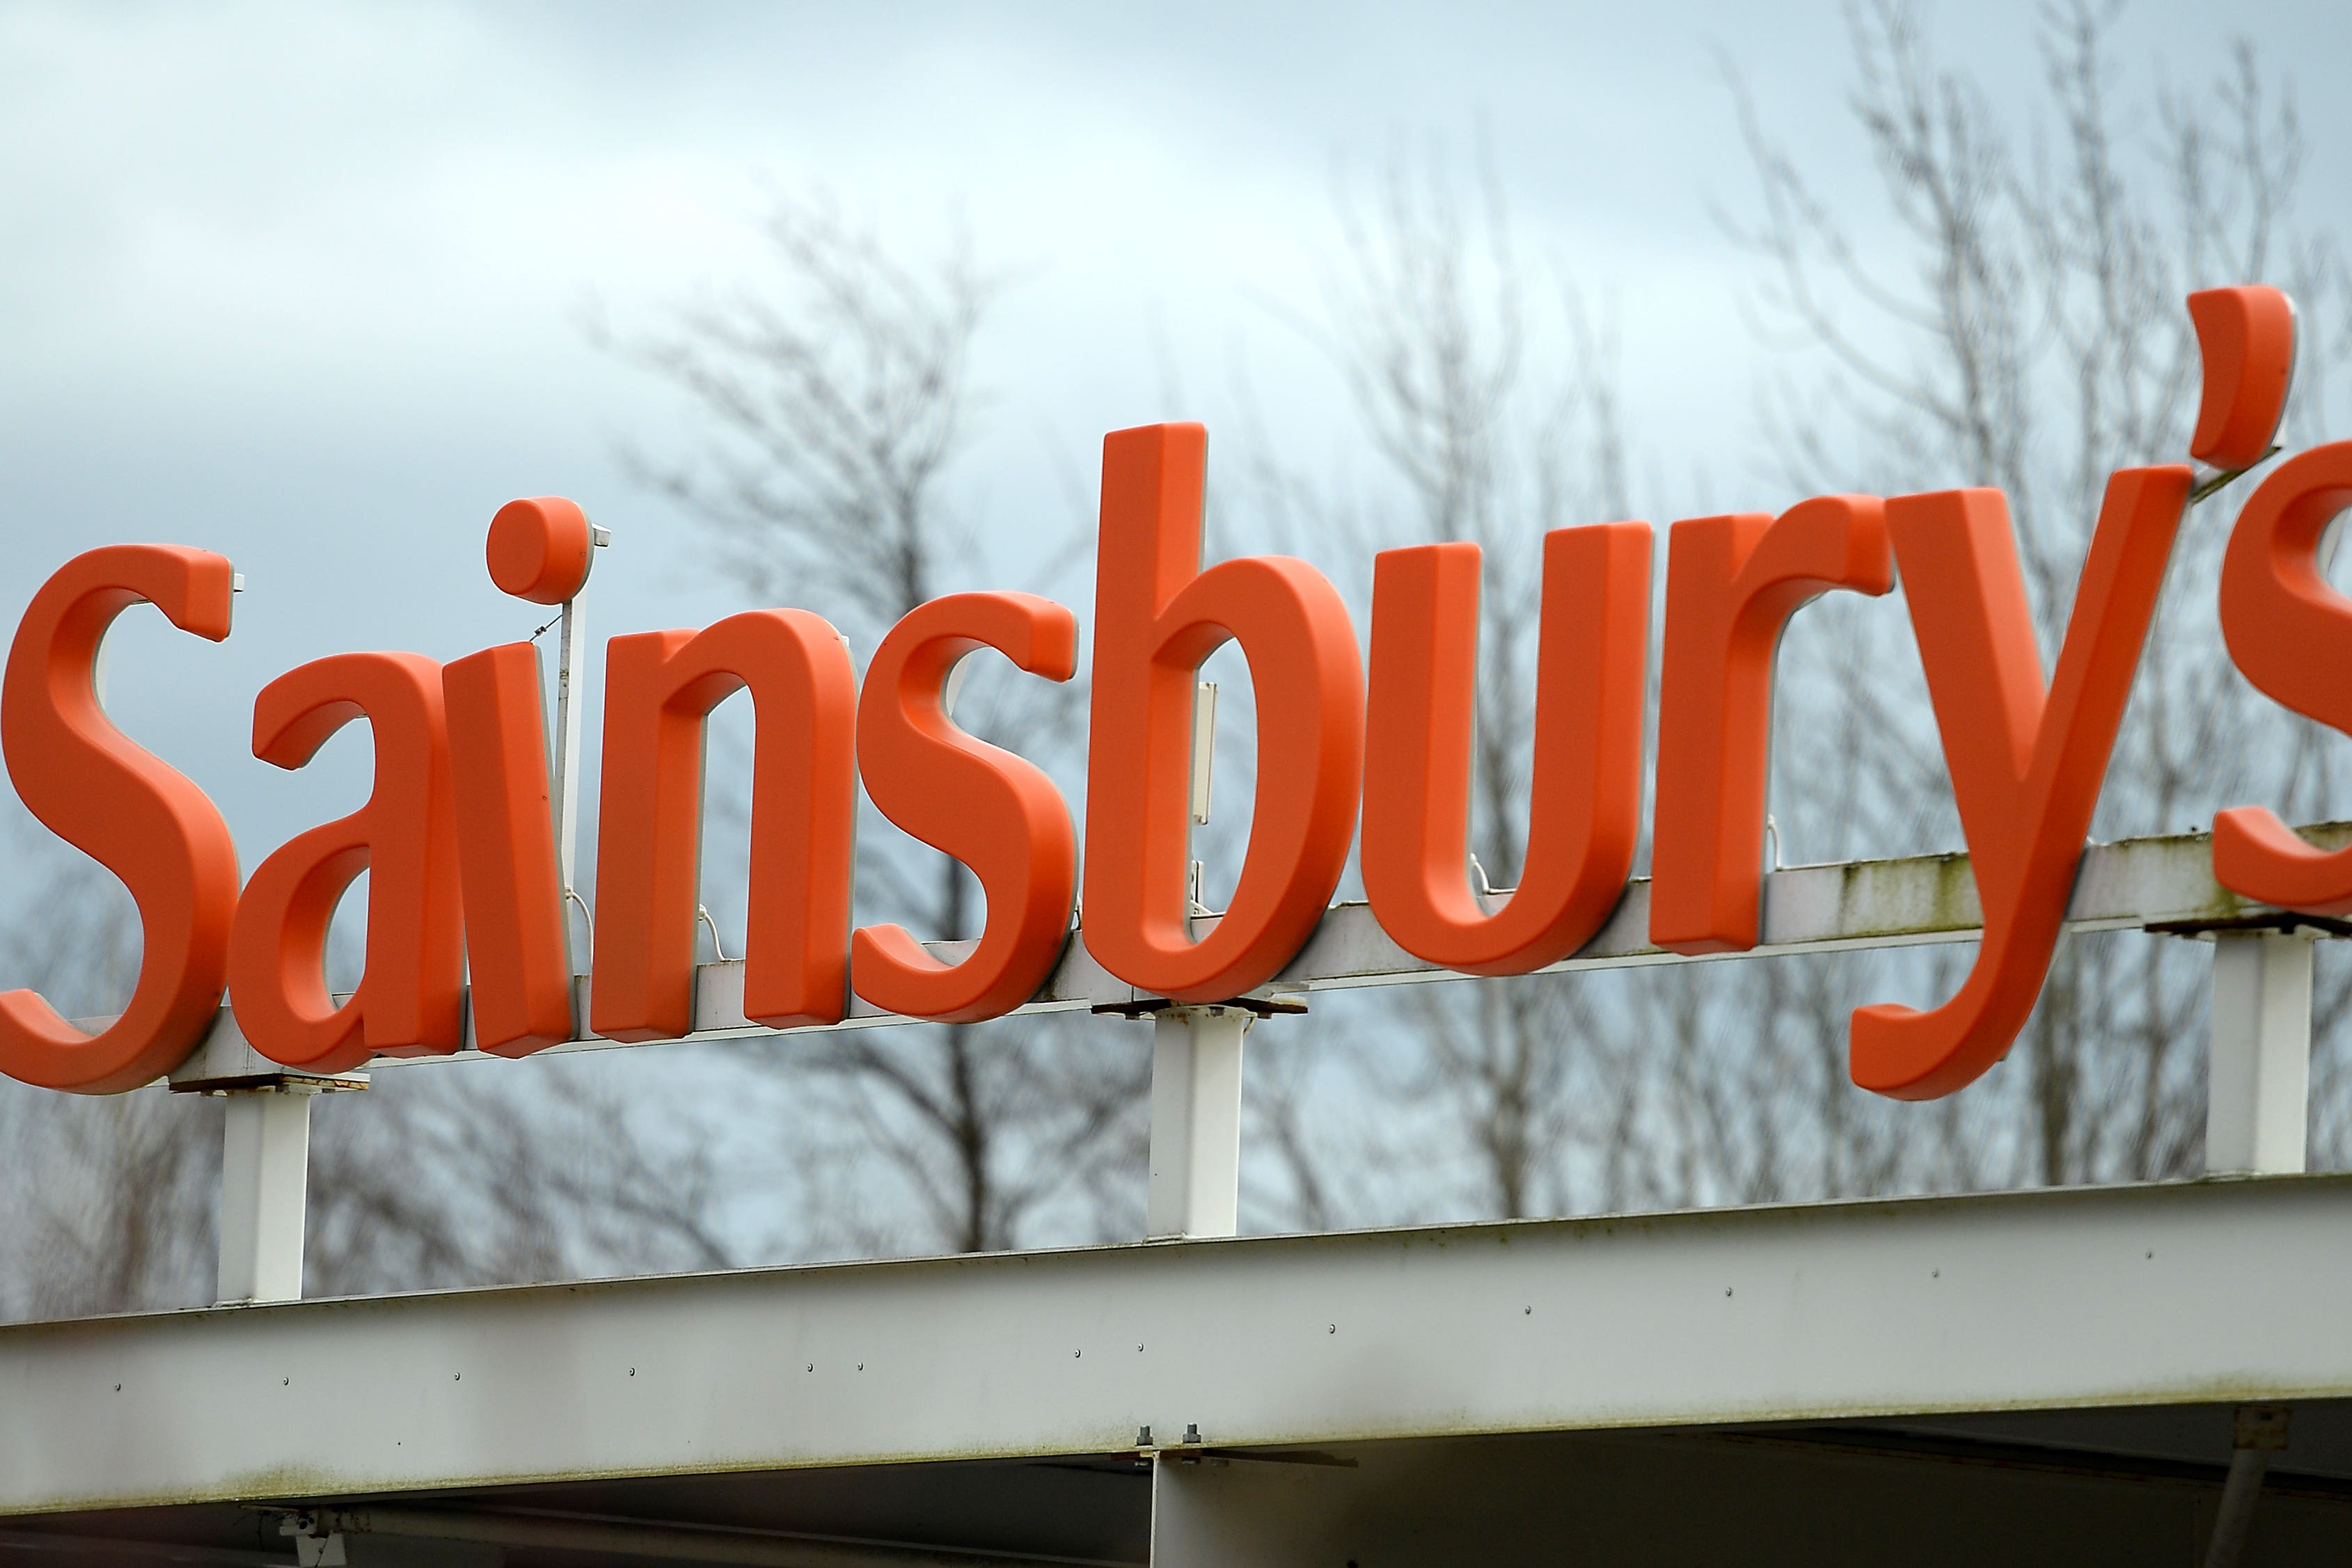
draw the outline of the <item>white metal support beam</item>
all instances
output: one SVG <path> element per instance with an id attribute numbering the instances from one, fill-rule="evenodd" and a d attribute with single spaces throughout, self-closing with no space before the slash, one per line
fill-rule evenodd
<path id="1" fill-rule="evenodd" d="M 1648 942 L 1649 883 L 1636 878 L 1606 925 L 1584 948 L 1545 973 L 1979 940 L 1982 918 L 1968 856 L 1944 854 L 1788 868 L 1767 873 L 1759 945 L 1747 953 L 1687 956 L 1661 951 Z M 2085 849 L 2065 917 L 2069 933 L 2153 928 L 2181 935 L 2277 919 L 2280 913 L 2222 890 L 2211 877 L 2210 836 L 2200 833 L 2128 840 Z M 1325 989 L 1466 979 L 1407 954 L 1387 936 L 1364 904 L 1348 902 L 1330 908 L 1295 960 L 1255 998 L 1277 1002 Z M 781 1032 L 751 1020 L 743 1011 L 743 962 L 739 958 L 697 967 L 693 1041 L 911 1023 L 854 996 L 841 1023 Z M 1017 1011 L 1027 1014 L 1071 1010 L 1132 1011 L 1157 999 L 1108 973 L 1087 950 L 1080 929 L 1044 988 Z M 224 1007 L 210 1036 L 170 1076 L 174 1090 L 204 1092 L 241 1085 L 257 1072 L 285 1071 L 259 1059 L 238 1033 L 232 1012 Z M 506 1061 L 468 1049 L 446 1057 L 379 1058 L 369 1068 L 402 1069 L 438 1062 Z M 2298 828 L 2305 841 L 2326 850 L 2352 845 L 2352 822 Z M 959 963 L 974 946 L 969 940 L 924 944 L 940 962 Z M 622 1044 L 583 1032 L 553 1051 L 609 1049 Z M 1192 920 L 1196 938 L 1215 928 L 1216 915 Z M 575 976 L 575 991 L 584 1000 L 586 976 Z M 82 1020 L 93 1030 L 110 1020 Z"/>
<path id="2" fill-rule="evenodd" d="M 2313 990 L 2313 937 L 2305 932 L 2248 931 L 2217 932 L 2213 943 L 2210 1049 L 2206 1168 L 2210 1173 L 2289 1174 L 2305 1170 L 2307 1102 Z"/>
<path id="3" fill-rule="evenodd" d="M 1150 1169 L 1146 1234 L 1152 1239 L 1229 1237 L 1236 1234 L 1244 1036 L 1254 1015 L 1238 1006 L 1171 1008 L 1154 1015 Z"/>
<path id="4" fill-rule="evenodd" d="M 588 948 L 586 938 L 573 939 L 572 908 L 586 909 L 577 890 L 577 835 L 583 660 L 586 645 L 584 610 L 577 595 L 563 601 L 561 609 L 555 713 L 555 753 L 550 771 L 564 930 L 572 973 L 581 971 Z"/>
<path id="5" fill-rule="evenodd" d="M 248 1088 L 227 1093 L 218 1228 L 217 1300 L 223 1303 L 299 1301 L 301 1291 L 310 1113 L 315 1090 L 307 1087 Z"/>
<path id="6" fill-rule="evenodd" d="M 1328 1446 L 1397 1437 L 2184 1403 L 2286 1403 L 2352 1395 L 2352 1176 L 2181 1183 L 912 1260 L 191 1311 L 0 1327 L 0 1514 L 177 1502 L 328 1500 L 547 1479 L 1134 1451 L 1141 1427 L 1218 1447 Z"/>

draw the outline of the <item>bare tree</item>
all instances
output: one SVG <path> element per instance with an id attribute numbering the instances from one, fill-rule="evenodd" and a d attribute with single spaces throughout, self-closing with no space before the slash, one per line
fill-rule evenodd
<path id="1" fill-rule="evenodd" d="M 312 1294 L 503 1282 L 726 1265 L 737 1260 L 749 1231 L 722 1228 L 710 1154 L 701 1141 L 680 1137 L 658 1098 L 568 1061 L 402 1067 L 362 1092 L 330 1095 L 318 1111 L 313 1134 L 305 1285 Z M 213 1299 L 223 1120 L 215 1101 L 152 1085 L 120 1095 L 79 1096 L 0 1082 L 0 1137 L 19 1176 L 16 1200 L 0 1210 L 0 1315 L 48 1317 L 184 1306 Z M 138 926 L 127 894 L 97 865 L 26 831 L 15 858 L 30 886 L 0 928 L 0 984 L 34 987 L 72 1017 L 106 1017 L 128 998 L 138 969 Z M 357 967 L 345 949 L 333 970 Z"/>
<path id="2" fill-rule="evenodd" d="M 844 1182 L 835 1167 L 845 1140 L 810 1137 L 772 1162 L 779 1186 L 793 1193 L 790 1222 L 764 1223 L 722 1193 L 712 1141 L 687 1134 L 668 1098 L 646 1093 L 643 1064 L 551 1061 L 388 1070 L 366 1092 L 328 1096 L 315 1115 L 306 1283 L 314 1294 L 729 1266 L 757 1255 L 876 1251 L 905 1241 L 906 1225 L 875 1210 L 866 1182 Z M 763 430 L 765 468 L 751 458 L 690 501 L 715 524 L 725 563 L 763 601 L 805 594 L 885 625 L 964 563 L 938 508 L 938 476 L 961 446 L 970 337 L 994 287 L 967 270 L 949 291 L 946 315 L 924 315 L 922 280 L 868 262 L 845 230 L 816 225 L 791 249 L 793 277 L 826 299 L 823 341 L 794 338 L 782 319 L 716 312 L 690 319 L 714 357 L 656 359 L 740 435 Z M 772 1051 L 796 1127 L 821 1124 L 804 1100 L 812 1074 L 847 1091 L 833 1107 L 858 1146 L 886 1150 L 923 1210 L 923 1231 L 953 1246 L 1003 1245 L 1027 1220 L 1099 1189 L 1082 1171 L 1119 1146 L 1118 1124 L 1139 1106 L 1140 1057 L 1126 1061 L 1055 1030 L 929 1030 L 909 1040 L 853 1036 L 814 1052 Z M 154 1088 L 92 1100 L 0 1084 L 0 1134 L 28 1178 L 0 1228 L 0 1312 L 42 1315 L 186 1304 L 210 1299 L 222 1121 L 210 1102 Z M 79 1016 L 103 1015 L 127 996 L 137 964 L 137 927 L 127 897 L 99 868 L 29 833 L 19 862 L 47 878 L 0 928 L 0 978 L 37 988 Z M 947 865 L 933 876 L 905 855 L 866 857 L 862 894 L 944 934 L 966 927 L 970 880 Z M 1021 727 L 1028 742 L 1070 733 L 1068 709 L 982 680 L 965 712 Z M 1082 1200 L 1063 1228 L 1101 1229 L 1100 1205 Z M 729 359 L 772 371 L 773 383 L 720 374 Z M 357 970 L 339 944 L 337 972 Z"/>
<path id="3" fill-rule="evenodd" d="M 1553 527 L 1627 517 L 1624 450 L 1608 348 L 1566 278 L 1524 265 L 1499 183 L 1484 159 L 1465 188 L 1441 151 L 1423 158 L 1393 153 L 1368 201 L 1343 185 L 1339 207 L 1341 244 L 1321 268 L 1319 312 L 1292 319 L 1321 347 L 1346 387 L 1380 476 L 1367 486 L 1321 485 L 1260 451 L 1252 466 L 1252 501 L 1267 526 L 1362 572 L 1380 548 L 1433 540 L 1476 543 L 1484 555 L 1469 875 L 1506 891 L 1524 856 L 1531 806 L 1527 737 L 1532 718 L 1541 537 Z M 1517 1218 L 1573 1204 L 1562 1150 L 1581 1134 L 1614 1054 L 1589 988 L 1557 983 L 1465 984 L 1410 988 L 1395 1005 L 1418 1048 L 1402 1055 L 1349 1048 L 1371 1075 L 1386 1113 L 1417 1112 L 1460 1156 L 1443 1167 L 1458 1171 L 1473 1211 Z M 1298 1068 L 1276 1056 L 1258 1120 L 1284 1167 L 1297 1221 L 1328 1221 L 1337 1174 L 1298 1122 L 1306 1104 L 1286 1075 Z"/>
<path id="4" fill-rule="evenodd" d="M 1906 491 L 1990 482 L 2007 492 L 2043 648 L 2056 648 L 2107 474 L 2128 465 L 2185 461 L 2200 362 L 2182 299 L 2194 287 L 2256 281 L 2280 284 L 2297 298 L 2304 335 L 2293 430 L 2315 436 L 2344 323 L 2344 269 L 2330 233 L 2299 228 L 2294 214 L 2303 149 L 2292 98 L 2242 41 L 2209 91 L 2161 89 L 2149 102 L 2118 102 L 2111 10 L 2074 3 L 2045 13 L 2040 43 L 2048 121 L 2021 133 L 2003 124 L 1979 86 L 1935 61 L 1916 7 L 1885 0 L 1853 13 L 1854 110 L 1900 246 L 1863 246 L 1853 235 L 1877 214 L 1832 205 L 1770 140 L 1743 96 L 1761 215 L 1739 232 L 1765 264 L 1764 311 L 1807 351 L 1766 405 L 1768 431 L 1790 486 Z M 1981 1147 L 1995 1180 L 2053 1183 L 2175 1174 L 2194 1168 L 2201 1142 L 2203 962 L 2181 944 L 2113 936 L 2064 945 L 2015 1056 L 1975 1094 L 2031 1132 L 2003 1148 Z M 2232 492 L 2192 512 L 2117 749 L 2095 830 L 2101 836 L 2190 829 L 2237 800 L 2267 799 L 2305 814 L 2325 809 L 2329 752 L 2311 729 L 2273 713 L 2237 678 L 2221 648 L 2210 605 Z M 1883 607 L 1824 603 L 1808 639 L 1791 638 L 1792 685 L 1873 741 L 1869 777 L 1838 789 L 1818 752 L 1788 757 L 1776 796 L 1795 835 L 1822 854 L 1951 843 L 1958 837 L 1938 750 L 1917 716 L 1916 662 Z M 2322 1017 L 2341 1017 L 2343 994 L 2330 991 Z"/>
<path id="5" fill-rule="evenodd" d="M 222 1128 L 217 1113 L 172 1101 L 159 1087 L 112 1096 L 78 1096 L 0 1081 L 0 1135 L 17 1176 L 16 1199 L 0 1210 L 0 1312 L 11 1317 L 51 1317 L 186 1304 L 197 1271 L 210 1283 L 213 1195 Z M 14 857 L 19 873 L 17 903 L 0 930 L 0 974 L 8 985 L 37 988 L 69 1016 L 96 1017 L 120 1010 L 131 991 L 140 961 L 137 915 L 125 891 L 89 862 L 57 852 L 21 817 Z"/>
<path id="6" fill-rule="evenodd" d="M 1889 0 L 1853 12 L 1855 124 L 1875 162 L 1879 203 L 1825 193 L 1771 141 L 1759 108 L 1740 92 L 1759 211 L 1731 229 L 1764 265 L 1759 329 L 1794 357 L 1763 402 L 1767 485 L 1785 503 L 1811 494 L 1995 484 L 2008 491 L 2043 646 L 2055 650 L 2106 475 L 2127 465 L 2184 460 L 2199 364 L 2182 296 L 2205 285 L 2274 281 L 2297 297 L 2305 336 L 2294 428 L 2315 436 L 2342 329 L 2345 275 L 2331 236 L 2294 222 L 2301 147 L 2292 100 L 2242 45 L 2214 87 L 2119 105 L 2107 11 L 2076 4 L 2049 12 L 2041 33 L 2044 123 L 2011 127 L 1975 82 L 1935 64 L 1916 10 Z M 1358 1031 L 1411 1038 L 1382 1087 L 1436 1138 L 1421 1168 L 1468 1170 L 1483 1212 L 1656 1206 L 2161 1176 L 2193 1169 L 2202 1134 L 2203 958 L 2189 944 L 2125 934 L 2066 943 L 2013 1059 L 1964 1095 L 1918 1107 L 1876 1102 L 1846 1081 L 1846 1019 L 1857 1003 L 1948 996 L 1968 955 L 1940 949 L 1423 988 L 1423 1003 Z M 1603 359 L 1572 308 L 1538 323 L 1491 178 L 1475 195 L 1398 161 L 1370 213 L 1349 206 L 1316 330 L 1354 397 L 1364 440 L 1383 461 L 1369 497 L 1266 465 L 1255 497 L 1270 526 L 1354 555 L 1389 541 L 1471 538 L 1487 548 L 1473 833 L 1483 870 L 1500 884 L 1521 850 L 1527 779 L 1507 737 L 1525 731 L 1535 609 L 1523 560 L 1543 528 L 1625 515 L 1626 444 Z M 1775 748 L 1773 852 L 1795 862 L 1957 847 L 1959 826 L 1900 604 L 1832 596 L 1792 625 L 1782 664 L 1779 728 L 1805 741 Z M 2231 493 L 2191 516 L 2096 824 L 2101 836 L 2201 826 L 2217 806 L 2259 799 L 2316 815 L 2328 800 L 2330 741 L 2254 700 L 2222 655 L 2210 605 Z M 1356 1173 L 1316 1114 L 1361 1084 L 1281 1082 L 1263 1116 L 1301 1219 L 1329 1216 Z M 2315 1118 L 2324 1135 L 2345 1139 L 2344 978 L 2327 971 Z M 1549 386 L 1528 368 L 1547 360 L 1567 370 Z M 1381 1055 L 1353 1039 L 1345 1061 Z"/>
<path id="7" fill-rule="evenodd" d="M 734 1267 L 753 1249 L 723 1224 L 717 1163 L 702 1132 L 681 1115 L 677 1098 L 645 1094 L 640 1063 L 601 1073 L 604 1063 L 552 1060 L 512 1066 L 493 1062 L 380 1069 L 366 1092 L 328 1095 L 315 1112 L 305 1291 L 325 1295 Z"/>
<path id="8" fill-rule="evenodd" d="M 709 422 L 715 439 L 687 460 L 639 463 L 645 476 L 704 525 L 719 566 L 759 603 L 803 603 L 840 619 L 866 651 L 895 621 L 978 567 L 976 538 L 950 501 L 949 473 L 972 436 L 974 339 L 1009 279 L 980 267 L 961 234 L 929 262 L 909 262 L 824 199 L 776 198 L 763 225 L 775 266 L 772 278 L 684 308 L 668 330 L 618 349 L 687 394 Z M 964 1250 L 1005 1247 L 1055 1202 L 1090 1190 L 1087 1174 L 1129 1140 L 1144 1064 L 1050 1023 L 1013 1019 L 998 1025 L 845 1031 L 779 1043 L 761 1057 L 774 1071 L 839 1092 L 831 1103 L 901 1179 L 926 1240 Z M 860 913 L 881 912 L 935 939 L 975 935 L 975 883 L 960 864 L 907 843 L 878 821 L 865 836 L 857 868 Z M 959 699 L 958 722 L 1048 764 L 1075 753 L 1082 693 L 985 671 Z"/>

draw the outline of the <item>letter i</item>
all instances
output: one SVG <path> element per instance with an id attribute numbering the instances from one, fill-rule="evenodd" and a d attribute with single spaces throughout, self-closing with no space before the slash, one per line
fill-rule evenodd
<path id="1" fill-rule="evenodd" d="M 574 903 L 581 655 L 586 647 L 578 598 L 604 534 L 571 500 L 550 497 L 509 502 L 492 520 L 486 550 L 488 571 L 500 591 L 532 603 L 562 605 L 555 768 L 551 776 L 544 729 L 538 649 L 532 641 L 498 645 L 445 666 L 444 684 L 450 731 L 475 1039 L 478 1050 L 519 1057 L 572 1038 L 569 904 Z"/>

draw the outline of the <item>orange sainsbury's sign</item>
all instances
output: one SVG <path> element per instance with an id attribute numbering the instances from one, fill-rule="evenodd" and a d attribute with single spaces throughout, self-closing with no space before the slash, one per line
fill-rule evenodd
<path id="1" fill-rule="evenodd" d="M 1081 940 L 1118 979 L 1183 1004 L 1234 998 L 1272 980 L 1322 918 L 1355 841 L 1372 915 L 1400 946 L 1431 965 L 1486 977 L 1530 973 L 1591 939 L 1622 895 L 1639 833 L 1654 538 L 1639 521 L 1560 528 L 1544 538 L 1530 820 L 1520 885 L 1497 905 L 1474 895 L 1465 876 L 1481 554 L 1465 542 L 1389 549 L 1376 558 L 1368 668 L 1339 591 L 1306 561 L 1268 555 L 1200 565 L 1204 431 L 1171 423 L 1116 432 L 1104 441 Z M 443 664 L 410 653 L 343 653 L 288 671 L 255 698 L 254 755 L 294 769 L 355 718 L 373 732 L 374 791 L 359 811 L 294 836 L 241 881 L 229 830 L 207 797 L 110 724 L 92 683 L 100 642 L 118 613 L 144 601 L 192 635 L 228 636 L 234 575 L 226 558 L 190 546 L 118 545 L 74 558 L 38 590 L 16 631 L 0 687 L 0 752 L 32 814 L 123 881 L 143 922 L 142 964 L 128 1009 L 93 1035 L 22 988 L 0 996 L 0 1072 L 61 1091 L 117 1092 L 170 1071 L 205 1036 L 226 993 L 242 1034 L 266 1058 L 314 1073 L 461 1048 L 468 995 L 478 1049 L 517 1058 L 572 1038 L 570 964 L 536 649 L 513 642 Z M 967 1022 L 1007 1014 L 1040 989 L 1069 939 L 1082 863 L 1066 802 L 1037 766 L 957 730 L 941 698 L 955 663 L 983 646 L 1047 681 L 1075 674 L 1078 624 L 1067 608 L 1033 594 L 974 591 L 924 603 L 886 634 L 860 684 L 835 628 L 803 609 L 751 610 L 701 629 L 623 634 L 608 643 L 589 1029 L 624 1041 L 690 1032 L 704 720 L 716 703 L 747 688 L 755 711 L 744 1015 L 776 1029 L 839 1022 L 850 994 L 908 1018 Z M 1887 593 L 1899 569 L 1984 912 L 1983 941 L 1959 992 L 1935 1009 L 1867 1006 L 1853 1015 L 1852 1076 L 1866 1090 L 1914 1100 L 1954 1092 L 2003 1056 L 2038 997 L 2194 476 L 2185 463 L 2121 470 L 2108 481 L 2053 679 L 2044 681 L 2005 500 L 1996 489 L 1811 498 L 1783 512 L 1685 519 L 1669 528 L 1656 751 L 1651 940 L 1682 954 L 1741 951 L 1758 940 L 1773 649 L 1790 614 L 1822 592 Z M 2229 654 L 2252 684 L 2288 708 L 2352 733 L 2352 605 L 2320 576 L 2320 538 L 2352 500 L 2352 441 L 2293 456 L 2255 490 L 2226 549 L 2219 602 Z M 1196 940 L 1188 919 L 1188 817 L 1194 672 L 1227 641 L 1246 655 L 1258 703 L 1258 775 L 1250 840 L 1228 912 Z M 2228 472 L 2270 453 L 2294 365 L 2294 312 L 2278 290 L 2247 286 L 2190 296 L 2206 381 L 2190 455 Z M 899 926 L 852 925 L 852 831 L 859 782 L 887 819 L 970 868 L 985 891 L 985 925 L 966 956 L 942 963 Z M 2352 851 L 2315 851 L 2258 806 L 2216 816 L 2214 873 L 2232 891 L 2292 910 L 2352 915 Z M 509 504 L 492 523 L 488 565 L 502 590 L 541 604 L 568 601 L 587 577 L 592 530 L 577 506 L 551 497 Z M 326 992 L 322 952 L 335 904 L 362 869 L 370 873 L 362 980 L 340 1005 Z"/>

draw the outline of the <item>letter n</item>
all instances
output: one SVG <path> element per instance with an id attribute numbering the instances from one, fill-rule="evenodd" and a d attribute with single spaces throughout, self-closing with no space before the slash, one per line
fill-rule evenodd
<path id="1" fill-rule="evenodd" d="M 697 916 L 705 721 L 709 710 L 738 689 L 750 689 L 755 717 L 744 1015 L 773 1029 L 838 1021 L 845 1012 L 854 840 L 856 683 L 847 651 L 832 625 L 805 611 L 769 610 L 735 614 L 698 632 L 674 631 L 620 636 L 608 643 L 590 1027 L 610 1040 L 677 1039 L 693 1030 L 693 941 Z"/>

